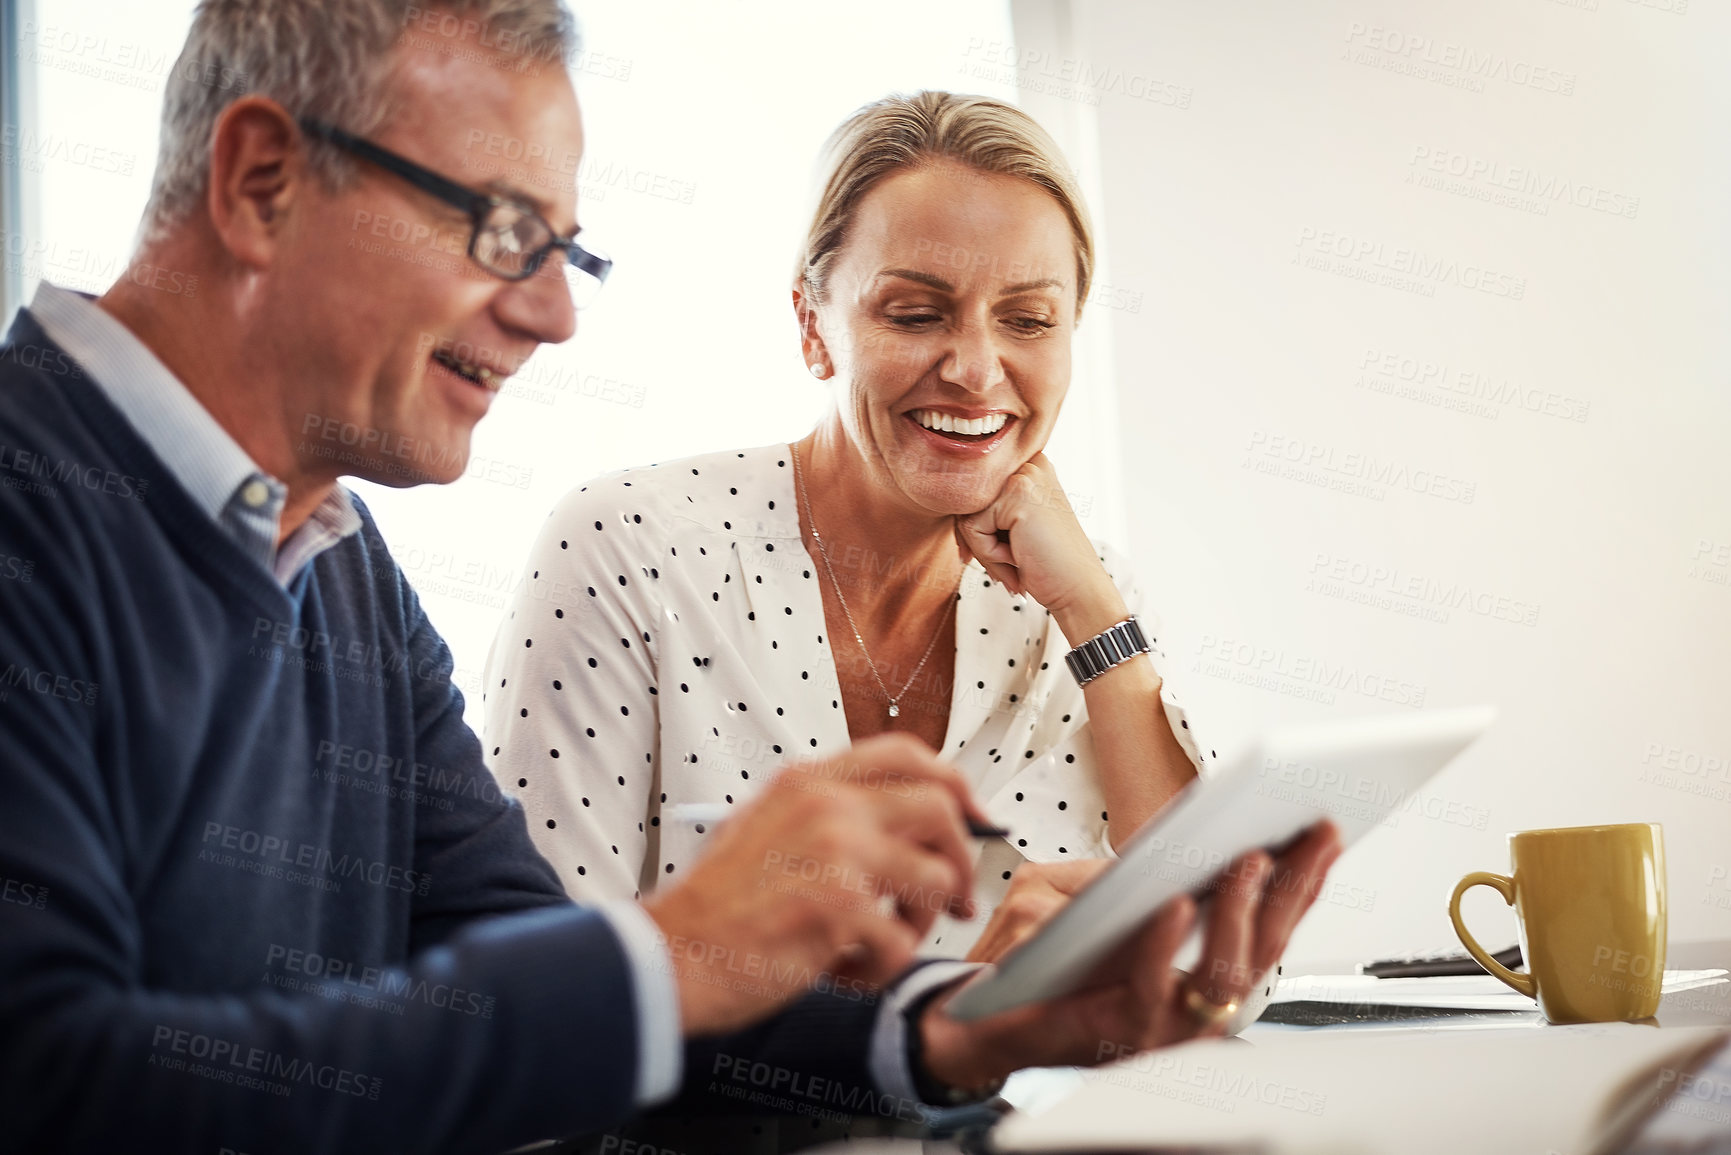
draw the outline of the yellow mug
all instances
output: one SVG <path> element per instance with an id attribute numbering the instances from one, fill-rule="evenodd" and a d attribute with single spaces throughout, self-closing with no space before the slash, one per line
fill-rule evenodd
<path id="1" fill-rule="evenodd" d="M 1657 824 L 1625 824 L 1534 830 L 1509 835 L 1512 876 L 1479 871 L 1466 875 L 1455 888 L 1448 908 L 1455 930 L 1470 954 L 1495 977 L 1526 996 L 1536 998 L 1547 1020 L 1553 1023 L 1632 1021 L 1653 1016 L 1660 1000 L 1667 941 L 1666 873 L 1661 826 Z M 1464 927 L 1460 911 L 1462 894 L 1475 885 L 1492 886 L 1516 909 L 1526 973 L 1516 973 L 1494 960 Z"/>

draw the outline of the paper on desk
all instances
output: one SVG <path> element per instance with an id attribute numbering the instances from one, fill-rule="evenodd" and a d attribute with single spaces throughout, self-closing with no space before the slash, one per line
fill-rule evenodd
<path id="1" fill-rule="evenodd" d="M 1728 1037 L 1723 1028 L 1671 1029 L 1620 1023 L 1563 1027 L 1532 1025 L 1502 1031 L 1278 1034 L 1256 1040 L 1210 1040 L 1143 1054 L 1089 1074 L 1088 1085 L 1044 1113 L 1011 1115 L 992 1132 L 993 1145 L 1003 1152 L 1138 1151 L 1153 1147 L 1245 1147 L 1272 1155 L 1364 1155 L 1397 1151 L 1405 1155 L 1459 1155 L 1463 1152 L 1599 1155 L 1625 1140 L 1633 1125 Z"/>
<path id="2" fill-rule="evenodd" d="M 1307 975 L 1281 979 L 1270 1002 L 1312 1001 L 1369 1006 L 1388 1006 L 1490 1011 L 1501 1010 L 1532 1010 L 1535 1000 L 1514 991 L 1490 974 L 1471 976 L 1446 976 L 1403 978 L 1382 978 L 1360 975 Z M 1731 982 L 1725 969 L 1665 971 L 1661 990 L 1665 994 Z"/>

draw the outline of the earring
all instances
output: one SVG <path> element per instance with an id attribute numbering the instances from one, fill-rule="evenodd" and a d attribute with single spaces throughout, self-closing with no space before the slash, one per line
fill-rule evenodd
<path id="1" fill-rule="evenodd" d="M 820 362 L 815 361 L 809 364 L 809 369 L 814 377 L 821 380 L 827 377 L 828 372 L 824 365 Z"/>

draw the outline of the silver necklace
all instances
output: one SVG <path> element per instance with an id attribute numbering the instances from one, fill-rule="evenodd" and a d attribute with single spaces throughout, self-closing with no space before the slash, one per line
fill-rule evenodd
<path id="1" fill-rule="evenodd" d="M 919 662 L 899 693 L 892 696 L 885 684 L 856 624 L 835 575 L 820 533 L 813 518 L 802 465 L 796 445 L 790 445 L 801 502 L 807 522 L 832 587 L 846 619 L 882 693 L 888 702 L 887 716 L 895 718 L 899 716 L 899 698 L 906 695 L 928 660 L 948 621 L 956 599 L 952 594 L 938 627 Z"/>

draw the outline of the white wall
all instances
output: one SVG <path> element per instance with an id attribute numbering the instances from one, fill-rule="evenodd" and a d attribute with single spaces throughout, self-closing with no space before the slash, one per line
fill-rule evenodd
<path id="1" fill-rule="evenodd" d="M 1334 0 L 1330 3 L 1056 0 L 1051 38 L 1022 43 L 1024 83 L 1070 84 L 1069 103 L 1094 112 L 1110 261 L 1124 293 L 1114 339 L 1130 546 L 1163 609 L 1173 680 L 1219 743 L 1271 724 L 1491 700 L 1502 721 L 1391 829 L 1379 831 L 1338 866 L 1338 888 L 1301 931 L 1291 956 L 1351 957 L 1452 944 L 1445 906 L 1453 882 L 1468 869 L 1506 869 L 1507 830 L 1624 821 L 1661 821 L 1668 837 L 1672 940 L 1731 935 L 1731 708 L 1731 492 L 1728 232 L 1731 228 L 1731 9 L 1699 0 Z M 1468 911 L 1486 943 L 1514 941 L 1513 915 L 1482 890 Z"/>
<path id="2" fill-rule="evenodd" d="M 163 87 L 189 28 L 195 0 L 29 0 L 21 14 L 21 58 L 5 64 L 18 69 L 24 94 L 22 124 L 7 128 L 0 140 L 0 163 L 17 171 L 23 186 L 23 218 L 20 229 L 0 234 L 7 272 L 19 275 L 25 305 L 41 279 L 86 292 L 104 292 L 126 267 L 154 171 Z"/>

